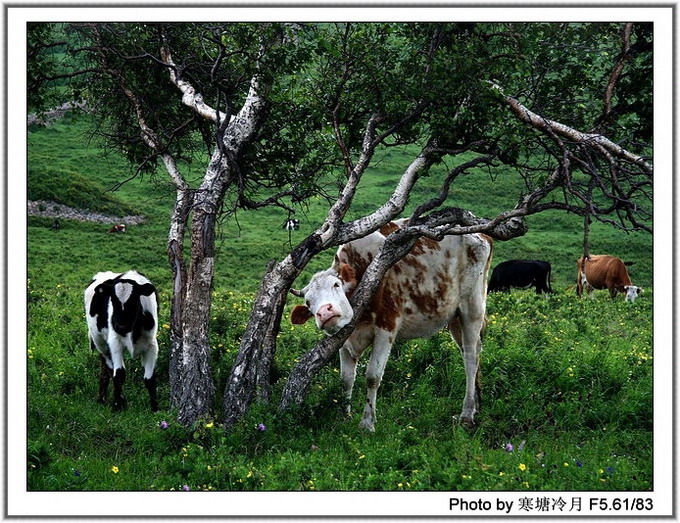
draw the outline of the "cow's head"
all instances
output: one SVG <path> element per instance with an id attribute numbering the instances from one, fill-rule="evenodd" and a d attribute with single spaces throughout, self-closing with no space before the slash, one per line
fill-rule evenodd
<path id="1" fill-rule="evenodd" d="M 300 290 L 290 290 L 294 295 L 304 298 L 306 305 L 298 305 L 293 308 L 290 321 L 294 324 L 302 324 L 312 317 L 316 320 L 316 326 L 330 336 L 349 323 L 353 316 L 353 311 L 347 296 L 354 288 L 357 282 L 354 270 L 347 263 L 341 263 L 337 255 L 331 268 L 315 274 L 307 286 Z"/>
<path id="2" fill-rule="evenodd" d="M 643 289 L 639 287 L 633 285 L 629 285 L 631 286 L 625 286 L 626 295 L 625 300 L 631 302 L 632 304 L 641 293 L 642 293 Z"/>

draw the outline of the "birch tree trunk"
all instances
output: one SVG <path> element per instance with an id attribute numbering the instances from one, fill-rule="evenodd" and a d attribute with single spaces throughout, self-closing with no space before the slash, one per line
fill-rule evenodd
<path id="1" fill-rule="evenodd" d="M 183 338 L 182 325 L 184 306 L 184 300 L 186 295 L 187 273 L 186 265 L 184 261 L 184 238 L 186 226 L 191 206 L 191 193 L 186 189 L 178 189 L 176 201 L 172 215 L 167 247 L 168 259 L 171 269 L 173 282 L 170 321 L 170 348 L 169 365 L 170 399 L 171 406 L 178 407 L 180 403 L 182 384 L 178 371 L 183 351 Z"/>
<path id="2" fill-rule="evenodd" d="M 177 290 L 181 288 L 181 245 L 173 235 L 173 228 L 179 224 L 173 221 L 168 247 L 173 265 L 174 286 L 173 307 L 173 351 L 171 357 L 171 400 L 178 409 L 178 422 L 187 426 L 209 415 L 213 407 L 215 393 L 210 362 L 209 329 L 212 298 L 211 294 L 215 268 L 215 228 L 225 195 L 241 171 L 239 160 L 243 152 L 258 131 L 264 119 L 267 105 L 264 96 L 270 86 L 263 84 L 259 71 L 252 77 L 245 101 L 238 113 L 228 120 L 226 114 L 207 105 L 198 91 L 187 81 L 178 75 L 169 49 L 162 47 L 160 56 L 169 67 L 170 79 L 183 94 L 182 103 L 193 109 L 195 113 L 218 126 L 217 144 L 200 187 L 194 191 L 189 211 L 191 215 L 191 261 L 182 296 L 177 296 Z"/>
<path id="3" fill-rule="evenodd" d="M 192 209 L 191 240 L 191 262 L 187 278 L 185 295 L 183 300 L 181 324 L 182 336 L 181 357 L 175 361 L 176 384 L 173 396 L 177 399 L 178 421 L 187 426 L 202 418 L 207 417 L 213 407 L 214 387 L 210 362 L 209 330 L 210 324 L 211 295 L 215 264 L 215 237 L 216 217 L 230 181 L 230 175 L 228 165 L 220 151 L 215 151 L 202 184 L 194 194 Z"/>
<path id="4" fill-rule="evenodd" d="M 223 400 L 223 424 L 228 431 L 245 413 L 258 393 L 261 399 L 267 402 L 270 398 L 269 389 L 269 377 L 276 345 L 276 337 L 280 330 L 280 324 L 288 290 L 312 257 L 322 250 L 319 236 L 313 235 L 304 241 L 289 255 L 282 261 L 276 264 L 270 263 L 254 302 L 250 318 L 241 342 L 238 354 L 225 389 Z"/>

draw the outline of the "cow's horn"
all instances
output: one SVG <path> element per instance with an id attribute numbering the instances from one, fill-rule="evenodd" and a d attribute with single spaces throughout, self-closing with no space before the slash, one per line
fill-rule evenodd
<path id="1" fill-rule="evenodd" d="M 297 290 L 292 288 L 290 289 L 290 293 L 297 297 L 304 298 L 304 294 L 301 290 Z"/>

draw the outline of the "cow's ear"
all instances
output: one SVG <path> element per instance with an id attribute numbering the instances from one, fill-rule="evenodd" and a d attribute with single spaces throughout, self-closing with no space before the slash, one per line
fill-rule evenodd
<path id="1" fill-rule="evenodd" d="M 94 294 L 91 301 L 89 309 L 89 314 L 93 317 L 98 314 L 103 307 L 107 304 L 111 294 L 112 287 L 111 283 L 107 281 L 97 286 L 94 291 Z"/>
<path id="2" fill-rule="evenodd" d="M 151 296 L 155 291 L 155 290 L 154 286 L 150 283 L 145 283 L 147 284 L 140 285 L 139 288 L 140 295 L 147 296 Z"/>
<path id="3" fill-rule="evenodd" d="M 103 297 L 111 295 L 114 283 L 111 279 L 102 283 L 95 288 L 95 296 L 99 296 Z"/>
<path id="4" fill-rule="evenodd" d="M 308 320 L 313 317 L 312 313 L 306 306 L 300 305 L 296 305 L 293 309 L 291 313 L 291 323 L 298 325 L 304 324 Z"/>

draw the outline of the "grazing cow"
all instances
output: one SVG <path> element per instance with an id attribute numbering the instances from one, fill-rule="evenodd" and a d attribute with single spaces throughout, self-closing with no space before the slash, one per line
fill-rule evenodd
<path id="1" fill-rule="evenodd" d="M 633 303 L 642 291 L 642 288 L 633 285 L 623 261 L 616 257 L 609 255 L 592 255 L 588 258 L 580 257 L 577 262 L 577 294 L 580 298 L 584 289 L 592 296 L 593 289 L 608 289 L 612 299 L 616 297 L 617 293 L 626 293 L 625 300 Z"/>
<path id="2" fill-rule="evenodd" d="M 284 223 L 282 227 L 284 229 L 288 231 L 299 230 L 300 223 L 300 219 L 287 219 Z"/>
<path id="3" fill-rule="evenodd" d="M 447 327 L 462 351 L 466 376 L 466 390 L 460 420 L 461 424 L 472 426 L 478 407 L 477 379 L 482 329 L 485 321 L 486 283 L 491 260 L 492 242 L 489 237 L 479 234 L 447 236 L 441 242 L 421 237 L 409 253 L 386 273 L 369 306 L 358 320 L 354 331 L 339 352 L 347 414 L 349 412 L 358 359 L 369 345 L 374 345 L 366 371 L 368 393 L 360 427 L 373 432 L 376 419 L 376 396 L 394 340 L 428 337 Z M 374 233 L 341 246 L 336 254 L 331 268 L 314 275 L 308 285 L 294 294 L 305 299 L 305 306 L 299 305 L 292 310 L 291 318 L 292 324 L 301 324 L 314 317 L 318 328 L 330 336 L 350 322 L 354 313 L 349 300 L 369 264 L 384 242 L 385 237 L 402 225 L 403 221 L 389 223 Z"/>
<path id="4" fill-rule="evenodd" d="M 508 292 L 512 287 L 525 289 L 531 287 L 535 287 L 537 294 L 553 292 L 550 285 L 551 271 L 551 266 L 548 262 L 536 260 L 509 260 L 499 264 L 493 269 L 488 288 L 488 292 Z"/>
<path id="5" fill-rule="evenodd" d="M 152 410 L 158 410 L 156 390 L 156 380 L 154 372 L 158 351 L 158 346 L 156 338 L 158 319 L 157 294 L 154 285 L 146 278 L 133 270 L 125 273 L 101 272 L 96 274 L 83 295 L 91 349 L 100 352 L 101 365 L 99 395 L 99 401 L 105 403 L 109 381 L 113 377 L 114 389 L 113 410 L 122 410 L 126 406 L 122 391 L 126 373 L 123 357 L 123 353 L 126 348 L 132 357 L 140 356 L 144 369 L 144 382 L 148 391 Z"/>
<path id="6" fill-rule="evenodd" d="M 116 224 L 111 227 L 108 231 L 110 233 L 125 233 L 126 231 L 126 225 L 124 224 Z"/>
<path id="7" fill-rule="evenodd" d="M 52 224 L 50 228 L 54 231 L 61 229 L 61 225 L 59 220 L 57 219 L 55 219 Z"/>

